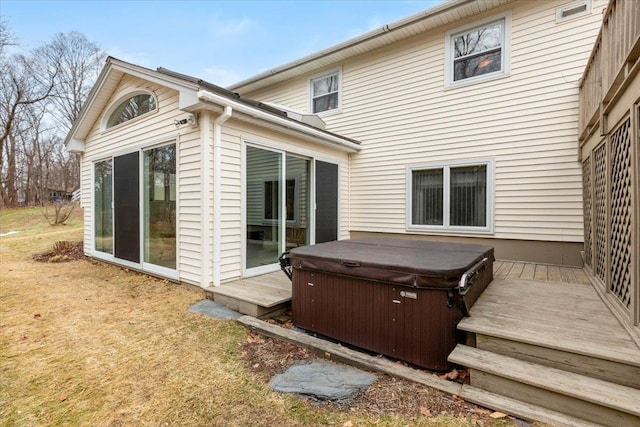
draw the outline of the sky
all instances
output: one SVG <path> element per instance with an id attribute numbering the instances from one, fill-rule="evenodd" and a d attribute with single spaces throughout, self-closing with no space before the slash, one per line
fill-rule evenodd
<path id="1" fill-rule="evenodd" d="M 105 50 L 108 55 L 149 68 L 163 67 L 200 78 L 221 86 L 226 86 L 349 39 L 439 4 L 444 0 L 349 1 L 345 0 L 321 1 L 200 1 L 54 0 L 0 0 L 0 18 L 17 38 L 23 50 L 33 49 L 49 41 L 56 33 L 78 31 Z"/>

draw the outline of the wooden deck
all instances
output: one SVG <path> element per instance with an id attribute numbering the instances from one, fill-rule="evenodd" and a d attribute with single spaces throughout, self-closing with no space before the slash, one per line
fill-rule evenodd
<path id="1" fill-rule="evenodd" d="M 224 284 L 218 287 L 211 287 L 204 289 L 211 298 L 220 303 L 242 313 L 260 317 L 280 311 L 291 301 L 291 282 L 281 270 L 273 273 L 242 279 Z M 578 268 L 497 260 L 494 264 L 494 278 L 515 278 L 562 283 L 580 283 L 585 284 L 590 283 L 588 278 L 582 270 Z"/>
<path id="2" fill-rule="evenodd" d="M 494 263 L 494 278 L 503 279 L 507 278 L 522 279 L 546 282 L 567 283 L 591 284 L 590 280 L 581 268 L 567 267 L 554 265 L 536 264 L 502 260 L 496 260 Z"/>
<path id="3" fill-rule="evenodd" d="M 640 367 L 640 350 L 626 330 L 617 320 L 599 296 L 591 284 L 577 283 L 544 282 L 514 278 L 495 278 L 472 308 L 470 317 L 462 320 L 459 326 L 463 330 L 526 343 L 589 356 L 595 356 L 602 359 L 627 362 Z"/>
<path id="4" fill-rule="evenodd" d="M 496 269 L 496 277 L 470 310 L 470 315 L 459 323 L 457 328 L 470 334 L 472 347 L 459 345 L 449 357 L 450 361 L 469 367 L 471 371 L 471 386 L 481 390 L 471 401 L 497 410 L 523 416 L 527 415 L 514 410 L 514 399 L 518 405 L 531 405 L 573 417 L 569 425 L 587 425 L 634 426 L 640 424 L 640 349 L 602 300 L 582 271 L 578 269 L 547 266 L 545 270 L 529 264 L 503 262 Z M 485 400 L 484 396 L 491 396 L 491 400 Z M 534 414 L 533 419 L 543 420 Z M 542 280 L 546 271 L 546 282 Z M 561 280 L 550 281 L 553 277 Z"/>
<path id="5" fill-rule="evenodd" d="M 209 287 L 204 290 L 211 296 L 213 300 L 239 312 L 257 317 L 262 317 L 268 315 L 274 315 L 286 308 L 291 298 L 291 282 L 282 271 L 278 271 L 273 273 L 242 279 L 224 284 L 218 287 Z"/>

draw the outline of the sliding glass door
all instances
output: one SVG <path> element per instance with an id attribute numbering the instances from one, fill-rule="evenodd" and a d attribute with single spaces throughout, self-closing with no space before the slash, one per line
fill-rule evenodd
<path id="1" fill-rule="evenodd" d="M 176 251 L 176 144 L 173 143 L 116 156 L 111 159 L 94 162 L 94 253 L 99 257 L 132 267 L 175 278 L 177 262 Z"/>
<path id="2" fill-rule="evenodd" d="M 274 270 L 277 265 L 279 255 L 288 248 L 310 244 L 310 190 L 311 186 L 310 175 L 311 160 L 284 153 L 247 145 L 245 178 L 246 188 L 245 212 L 246 216 L 245 258 L 245 267 L 252 275 Z"/>
<path id="3" fill-rule="evenodd" d="M 113 168 L 112 159 L 101 161 L 94 163 L 94 249 L 99 252 L 112 255 L 113 253 L 113 215 L 112 208 L 113 186 Z"/>
<path id="4" fill-rule="evenodd" d="M 144 151 L 144 214 L 143 218 L 144 230 L 144 262 L 157 266 L 174 270 L 176 266 L 176 148 L 175 143 Z"/>
<path id="5" fill-rule="evenodd" d="M 246 269 L 251 269 L 276 263 L 280 252 L 281 228 L 281 214 L 282 196 L 280 186 L 280 180 L 282 168 L 282 154 L 254 147 L 248 145 L 246 155 L 246 216 L 247 220 L 246 239 Z"/>

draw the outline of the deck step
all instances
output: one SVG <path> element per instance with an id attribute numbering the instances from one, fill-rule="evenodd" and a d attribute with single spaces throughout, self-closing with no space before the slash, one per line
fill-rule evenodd
<path id="1" fill-rule="evenodd" d="M 571 372 L 630 387 L 640 389 L 640 366 L 605 359 L 591 355 L 579 354 L 574 352 L 546 347 L 540 344 L 536 345 L 477 333 L 475 337 L 475 344 L 477 348 L 521 360 Z"/>
<path id="2" fill-rule="evenodd" d="M 520 360 L 488 351 L 462 345 L 458 345 L 449 356 L 449 361 L 471 368 L 471 385 L 478 388 L 513 399 L 517 399 L 574 417 L 582 418 L 591 422 L 613 426 L 640 426 L 640 390 L 570 372 Z"/>
<path id="3" fill-rule="evenodd" d="M 463 399 L 481 406 L 512 415 L 524 420 L 531 421 L 537 421 L 550 424 L 556 426 L 579 427 L 600 427 L 601 424 L 592 423 L 580 418 L 573 417 L 563 413 L 546 408 L 521 401 L 517 399 L 510 398 L 469 385 L 465 384 L 460 395 Z"/>
<path id="4" fill-rule="evenodd" d="M 457 328 L 463 331 L 480 335 L 490 336 L 516 342 L 521 342 L 537 346 L 564 351 L 568 351 L 586 356 L 609 360 L 640 368 L 640 350 L 632 341 L 630 337 L 616 337 L 609 340 L 618 346 L 608 346 L 607 337 L 600 335 L 604 342 L 600 345 L 590 345 L 579 338 L 581 330 L 567 322 L 564 330 L 553 330 L 553 326 L 547 326 L 528 325 L 518 319 L 474 313 L 472 308 L 471 316 L 462 319 Z M 572 333 L 565 330 L 573 327 L 576 337 L 566 336 Z M 541 314 L 540 322 L 544 323 L 544 319 Z M 625 339 L 622 347 L 620 338 Z M 608 328 L 601 332 L 609 332 Z"/>
<path id="5" fill-rule="evenodd" d="M 216 302 L 240 313 L 262 318 L 276 315 L 288 309 L 291 301 L 291 282 L 282 272 L 242 279 L 214 287 L 208 287 L 204 289 L 205 293 Z"/>
<path id="6" fill-rule="evenodd" d="M 529 281 L 518 279 L 494 279 L 472 308 L 469 315 L 458 324 L 458 329 L 475 338 L 479 348 L 520 359 L 633 387 L 640 388 L 640 349 L 626 330 L 609 310 L 593 287 L 588 285 Z"/>

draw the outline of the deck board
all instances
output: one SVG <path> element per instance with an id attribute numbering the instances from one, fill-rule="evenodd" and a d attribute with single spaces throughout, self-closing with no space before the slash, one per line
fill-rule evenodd
<path id="1" fill-rule="evenodd" d="M 590 284 L 590 280 L 581 268 L 521 262 L 505 260 L 495 260 L 493 268 L 494 278 L 498 278 L 502 279 L 506 278 L 523 279 L 547 282 L 564 283 L 571 283 Z"/>
<path id="2" fill-rule="evenodd" d="M 506 277 L 513 278 L 519 278 L 521 275 L 523 271 L 524 267 L 524 263 L 515 262 L 517 263 L 513 263 L 513 265 Z"/>
<path id="3" fill-rule="evenodd" d="M 224 296 L 231 297 L 263 307 L 272 307 L 290 301 L 292 292 L 290 280 L 282 272 L 278 272 L 242 279 L 224 284 L 218 287 L 212 288 L 208 288 L 210 291 Z"/>
<path id="4" fill-rule="evenodd" d="M 548 266 L 546 265 L 541 265 L 539 264 L 535 266 L 534 280 L 539 281 L 547 281 L 548 277 Z"/>
<path id="5" fill-rule="evenodd" d="M 463 319 L 459 327 L 464 330 L 537 345 L 541 344 L 556 349 L 628 363 L 640 367 L 640 350 L 635 343 L 613 315 L 590 284 L 546 282 L 510 278 L 508 279 L 494 279 L 472 308 L 470 317 Z"/>
<path id="6" fill-rule="evenodd" d="M 561 277 L 563 282 L 570 283 L 578 283 L 574 273 L 574 269 L 566 267 L 560 267 L 560 271 Z"/>
<path id="7" fill-rule="evenodd" d="M 536 265 L 534 264 L 528 263 L 526 264 L 525 264 L 521 274 L 519 278 L 528 279 L 534 279 L 535 275 Z"/>
<path id="8" fill-rule="evenodd" d="M 500 267 L 496 272 L 495 277 L 502 278 L 506 278 L 510 271 L 513 266 L 513 262 L 506 261 L 502 261 L 502 265 Z"/>

